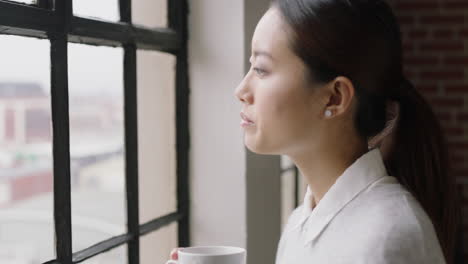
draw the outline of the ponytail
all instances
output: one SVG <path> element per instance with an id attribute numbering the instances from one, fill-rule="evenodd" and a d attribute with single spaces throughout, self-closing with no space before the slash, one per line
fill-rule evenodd
<path id="1" fill-rule="evenodd" d="M 447 147 L 443 132 L 437 118 L 428 103 L 407 79 L 403 78 L 399 95 L 390 98 L 399 103 L 399 111 L 397 123 L 392 132 L 391 143 L 385 160 L 385 164 L 389 174 L 395 176 L 413 195 L 420 203 L 432 221 L 434 226 L 447 263 L 453 263 L 456 236 L 460 218 L 459 211 L 459 204 L 455 180 L 449 169 L 449 159 Z"/>

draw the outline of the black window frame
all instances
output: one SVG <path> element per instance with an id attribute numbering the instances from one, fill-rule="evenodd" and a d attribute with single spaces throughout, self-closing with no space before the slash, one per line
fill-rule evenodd
<path id="1" fill-rule="evenodd" d="M 189 94 L 187 48 L 187 28 L 188 6 L 187 0 L 167 0 L 168 14 L 168 28 L 150 28 L 132 24 L 131 0 L 119 0 L 120 21 L 112 22 L 73 16 L 73 0 L 39 0 L 33 5 L 4 0 L 0 0 L 0 34 L 39 38 L 50 40 L 51 76 L 51 97 L 53 142 L 54 202 L 54 221 L 56 238 L 55 242 L 57 258 L 43 264 L 70 264 L 78 263 L 119 246 L 128 244 L 128 264 L 139 264 L 140 254 L 139 240 L 141 236 L 155 231 L 174 222 L 178 222 L 178 239 L 180 247 L 190 246 L 189 227 L 189 161 L 188 152 L 190 143 L 189 139 L 188 112 Z M 95 244 L 78 252 L 72 252 L 70 158 L 68 75 L 68 43 L 76 43 L 124 48 L 124 91 L 125 167 L 127 214 L 127 232 Z M 137 57 L 135 52 L 139 49 L 165 52 L 176 56 L 175 104 L 176 110 L 176 139 L 177 211 L 139 225 L 138 181 L 137 80 Z"/>

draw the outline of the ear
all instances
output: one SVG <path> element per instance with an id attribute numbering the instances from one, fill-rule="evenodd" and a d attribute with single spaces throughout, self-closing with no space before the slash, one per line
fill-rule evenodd
<path id="1" fill-rule="evenodd" d="M 324 112 L 328 110 L 331 111 L 332 114 L 330 118 L 341 115 L 350 111 L 352 101 L 354 97 L 355 91 L 354 87 L 351 81 L 347 78 L 343 76 L 338 76 L 332 81 L 330 83 L 327 88 L 327 101 L 325 109 L 323 109 Z"/>

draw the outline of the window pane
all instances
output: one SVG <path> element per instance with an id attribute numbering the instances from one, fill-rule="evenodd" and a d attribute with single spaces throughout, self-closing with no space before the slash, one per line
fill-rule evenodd
<path id="1" fill-rule="evenodd" d="M 127 245 L 123 245 L 118 247 L 107 252 L 105 252 L 93 257 L 82 262 L 80 263 L 89 264 L 124 264 L 128 263 L 127 256 Z"/>
<path id="2" fill-rule="evenodd" d="M 123 87 L 123 51 L 119 48 L 98 47 L 76 44 L 69 44 L 70 122 L 70 137 L 72 197 L 72 210 L 73 252 L 78 251 L 110 237 L 124 233 L 126 229 L 124 158 Z"/>
<path id="3" fill-rule="evenodd" d="M 53 177 L 51 140 L 52 136 L 50 98 L 50 41 L 2 35 L 0 39 L 0 88 L 0 263 L 41 263 L 55 258 L 54 247 L 53 201 Z"/>
<path id="4" fill-rule="evenodd" d="M 141 25 L 148 27 L 168 27 L 167 19 L 168 11 L 167 4 L 168 0 L 132 0 L 132 15 L 133 23 Z"/>
<path id="5" fill-rule="evenodd" d="M 169 258 L 170 251 L 178 245 L 178 241 L 177 222 L 174 222 L 158 230 L 141 237 L 140 242 L 140 264 L 146 264 L 165 263 Z"/>
<path id="6" fill-rule="evenodd" d="M 118 0 L 73 0 L 73 9 L 74 15 L 79 16 L 95 18 L 113 21 L 119 21 L 119 11 Z"/>
<path id="7" fill-rule="evenodd" d="M 139 142 L 139 180 L 140 222 L 144 223 L 153 219 L 176 211 L 176 163 L 175 138 L 175 57 L 171 55 L 152 51 L 137 51 L 138 65 L 138 112 L 139 118 L 138 122 Z"/>
<path id="8" fill-rule="evenodd" d="M 22 3 L 31 4 L 36 4 L 37 0 L 9 0 L 12 1 L 18 2 Z"/>

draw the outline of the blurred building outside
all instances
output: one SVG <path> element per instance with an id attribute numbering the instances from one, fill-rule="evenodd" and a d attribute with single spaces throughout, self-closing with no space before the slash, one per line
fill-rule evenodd
<path id="1" fill-rule="evenodd" d="M 50 97 L 38 83 L 12 83 L 0 83 L 0 263 L 20 264 L 35 263 L 41 259 L 42 252 L 51 252 L 52 244 L 40 243 L 43 238 L 53 236 L 54 231 L 49 228 L 33 228 L 44 223 L 54 222 L 50 213 L 52 209 L 53 172 L 52 161 Z M 125 232 L 124 215 L 116 215 L 117 210 L 101 210 L 107 207 L 112 207 L 124 191 L 123 132 L 123 112 L 122 103 L 111 97 L 89 96 L 85 97 L 73 97 L 70 101 L 70 128 L 77 140 L 72 140 L 71 171 L 73 195 L 81 202 L 75 205 L 74 211 L 83 213 L 80 215 L 74 215 L 74 228 L 82 229 L 76 233 L 97 237 L 91 240 L 103 239 Z M 8 237 L 25 238 L 22 243 L 11 243 Z M 97 190 L 107 192 L 107 196 L 97 195 Z M 90 245 L 84 242 L 83 248 Z M 99 200 L 99 205 L 94 201 Z M 41 248 L 36 245 L 49 248 Z"/>

